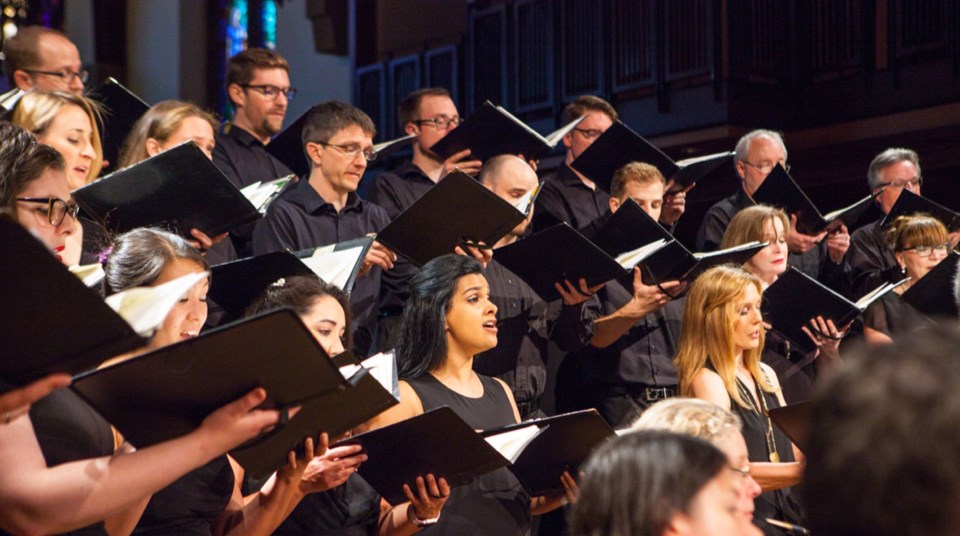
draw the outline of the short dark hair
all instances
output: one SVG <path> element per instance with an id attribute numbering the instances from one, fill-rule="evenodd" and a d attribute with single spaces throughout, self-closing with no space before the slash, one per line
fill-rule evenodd
<path id="1" fill-rule="evenodd" d="M 892 535 L 954 535 L 960 525 L 960 510 L 951 506 L 960 503 L 960 396 L 960 361 L 956 354 L 960 339 L 956 330 L 933 326 L 920 336 L 905 337 L 888 346 L 865 348 L 847 356 L 839 369 L 816 387 L 805 475 L 801 491 L 811 533 L 826 536 Z"/>
<path id="2" fill-rule="evenodd" d="M 0 121 L 0 209 L 8 209 L 13 218 L 17 218 L 16 198 L 27 186 L 31 182 L 39 178 L 47 169 L 64 170 L 65 164 L 62 155 L 50 146 L 39 144 L 31 133 L 7 121 Z"/>
<path id="3" fill-rule="evenodd" d="M 425 96 L 434 96 L 452 98 L 450 93 L 447 89 L 439 87 L 428 87 L 419 89 L 410 93 L 401 100 L 397 108 L 397 115 L 400 128 L 403 129 L 407 123 L 420 119 L 419 115 L 421 102 Z"/>
<path id="4" fill-rule="evenodd" d="M 289 63 L 281 55 L 274 51 L 262 48 L 248 48 L 233 56 L 227 60 L 226 77 L 226 85 L 236 84 L 242 86 L 250 83 L 258 69 L 270 69 L 279 68 L 289 73 Z"/>
<path id="5" fill-rule="evenodd" d="M 296 276 L 283 279 L 267 288 L 264 292 L 246 311 L 247 316 L 285 307 L 293 309 L 296 314 L 302 316 L 309 313 L 316 299 L 328 296 L 334 298 L 343 309 L 345 318 L 345 326 L 344 349 L 352 350 L 352 319 L 349 298 L 343 290 L 314 276 Z"/>
<path id="6" fill-rule="evenodd" d="M 397 356 L 399 375 L 403 378 L 416 378 L 438 368 L 445 358 L 447 351 L 445 321 L 458 281 L 464 276 L 472 274 L 482 274 L 482 266 L 475 259 L 460 255 L 448 254 L 429 261 L 410 279 L 409 286 L 410 295 L 404 307 L 399 338 L 397 345 Z"/>
<path id="7" fill-rule="evenodd" d="M 301 140 L 303 149 L 306 154 L 306 143 L 311 142 L 327 142 L 340 131 L 351 126 L 359 126 L 363 132 L 375 138 L 376 128 L 371 118 L 363 111 L 352 105 L 337 101 L 326 101 L 312 107 L 307 113 L 301 133 Z M 309 155 L 306 156 L 309 162 Z"/>
<path id="8" fill-rule="evenodd" d="M 209 262 L 181 236 L 156 228 L 138 228 L 119 235 L 115 240 L 104 267 L 105 275 L 103 282 L 104 294 L 108 296 L 137 286 L 151 286 L 159 279 L 167 265 L 178 258 L 195 262 L 205 270 L 209 270 Z"/>
<path id="9" fill-rule="evenodd" d="M 565 125 L 582 116 L 590 112 L 600 112 L 605 114 L 615 121 L 619 118 L 618 114 L 611 104 L 599 97 L 591 95 L 583 95 L 578 97 L 564 108 L 561 122 Z"/>
<path id="10" fill-rule="evenodd" d="M 583 466 L 584 476 L 580 485 L 581 495 L 572 512 L 571 534 L 575 536 L 609 536 L 658 535 L 663 533 L 674 515 L 681 512 L 689 513 L 692 502 L 702 488 L 729 465 L 726 455 L 706 441 L 689 435 L 660 431 L 645 430 L 631 433 L 615 438 L 596 450 Z"/>
<path id="11" fill-rule="evenodd" d="M 64 32 L 41 26 L 26 26 L 19 29 L 16 35 L 7 40 L 3 48 L 3 59 L 5 72 L 12 87 L 16 87 L 14 73 L 18 70 L 25 70 L 37 67 L 41 62 L 39 51 L 39 41 L 45 35 L 54 35 L 68 39 Z"/>

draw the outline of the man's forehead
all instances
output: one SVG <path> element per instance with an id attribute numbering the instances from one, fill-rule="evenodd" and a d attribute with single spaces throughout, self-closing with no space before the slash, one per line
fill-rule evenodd
<path id="1" fill-rule="evenodd" d="M 330 143 L 336 143 L 340 144 L 347 143 L 355 143 L 365 147 L 372 146 L 372 135 L 364 130 L 358 125 L 352 124 L 337 131 L 330 139 Z"/>
<path id="2" fill-rule="evenodd" d="M 38 39 L 38 52 L 41 62 L 46 63 L 54 62 L 66 64 L 62 66 L 70 66 L 70 64 L 80 64 L 79 52 L 77 48 L 69 39 L 55 34 L 43 34 Z"/>
<path id="3" fill-rule="evenodd" d="M 457 109 L 451 98 L 441 95 L 427 95 L 421 98 L 419 108 L 421 113 L 430 114 L 445 114 L 449 116 L 457 115 Z"/>

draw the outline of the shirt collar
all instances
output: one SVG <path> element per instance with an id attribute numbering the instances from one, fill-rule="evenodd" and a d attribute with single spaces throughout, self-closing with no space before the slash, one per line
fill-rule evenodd
<path id="1" fill-rule="evenodd" d="M 228 136 L 234 138 L 243 145 L 248 147 L 255 146 L 266 147 L 263 143 L 252 134 L 244 129 L 231 123 L 230 127 L 227 133 Z"/>
<path id="2" fill-rule="evenodd" d="M 305 211 L 309 214 L 314 214 L 324 211 L 336 212 L 332 204 L 325 200 L 313 187 L 307 179 L 301 179 L 298 184 L 294 194 L 300 205 L 304 207 Z M 352 191 L 348 196 L 346 204 L 341 212 L 350 211 L 362 211 L 362 201 L 356 193 Z"/>
<path id="3" fill-rule="evenodd" d="M 395 170 L 395 173 L 406 180 L 416 180 L 429 183 L 434 184 L 432 180 L 423 172 L 424 171 L 411 161 L 407 161 Z"/>

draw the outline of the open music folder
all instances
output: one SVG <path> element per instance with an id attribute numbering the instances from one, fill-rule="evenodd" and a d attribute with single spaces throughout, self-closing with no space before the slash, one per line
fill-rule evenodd
<path id="1" fill-rule="evenodd" d="M 672 191 L 686 190 L 695 183 L 707 176 L 722 165 L 730 163 L 733 153 L 728 151 L 696 157 L 675 162 L 654 145 L 621 122 L 617 120 L 571 163 L 571 167 L 592 180 L 603 189 L 609 191 L 612 179 L 616 171 L 630 162 L 642 162 L 655 166 L 668 181 L 674 180 Z"/>
<path id="2" fill-rule="evenodd" d="M 212 237 L 258 219 L 262 216 L 257 209 L 223 174 L 192 140 L 95 181 L 74 191 L 72 195 L 85 212 L 115 234 L 146 226 L 166 226 L 185 236 L 189 236 L 190 229 L 195 228 Z"/>
<path id="3" fill-rule="evenodd" d="M 532 189 L 515 204 L 507 202 L 465 173 L 457 171 L 448 175 L 400 214 L 376 235 L 376 240 L 419 266 L 436 257 L 453 252 L 455 247 L 467 243 L 484 242 L 489 248 L 524 220 L 530 212 L 539 188 Z"/>
<path id="4" fill-rule="evenodd" d="M 88 287 L 53 255 L 45 246 L 5 212 L 0 211 L 0 241 L 4 246 L 4 254 L 0 256 L 0 309 L 3 319 L 0 328 L 4 359 L 0 359 L 0 378 L 12 384 L 23 385 L 54 372 L 80 373 L 94 368 L 108 359 L 143 346 L 147 341 L 106 304 L 100 295 Z"/>
<path id="5" fill-rule="evenodd" d="M 528 160 L 537 160 L 550 153 L 565 135 L 577 126 L 587 115 L 582 116 L 546 136 L 541 135 L 502 107 L 487 101 L 482 107 L 429 148 L 444 160 L 457 153 L 470 148 L 470 160 L 485 160 L 501 154 L 521 155 Z"/>

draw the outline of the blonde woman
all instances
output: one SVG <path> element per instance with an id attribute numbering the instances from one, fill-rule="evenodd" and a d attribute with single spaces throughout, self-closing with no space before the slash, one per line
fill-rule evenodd
<path id="1" fill-rule="evenodd" d="M 760 530 L 753 524 L 754 500 L 762 490 L 750 474 L 749 457 L 746 443 L 741 433 L 742 423 L 738 417 L 714 404 L 696 398 L 673 398 L 656 403 L 643 413 L 630 427 L 631 431 L 660 430 L 689 435 L 708 441 L 726 455 L 731 468 L 741 474 L 738 490 L 738 511 L 741 515 L 741 525 L 737 535 L 748 536 L 759 534 Z M 768 525 L 762 521 L 762 526 Z"/>
<path id="2" fill-rule="evenodd" d="M 215 133 L 218 127 L 218 122 L 214 116 L 191 103 L 175 100 L 169 100 L 158 103 L 150 108 L 133 126 L 122 147 L 118 163 L 118 169 L 128 167 L 188 141 L 193 141 L 212 161 L 212 153 L 215 146 Z M 226 239 L 227 232 L 213 238 L 196 229 L 191 229 L 190 233 L 193 238 L 191 245 L 203 252 L 209 263 L 213 265 L 237 259 L 238 255 L 231 241 Z M 214 326 L 219 320 L 219 312 L 213 319 Z"/>
<path id="3" fill-rule="evenodd" d="M 99 176 L 103 163 L 103 155 L 98 127 L 100 109 L 97 103 L 89 99 L 68 92 L 58 91 L 32 91 L 23 96 L 11 119 L 14 124 L 34 134 L 39 142 L 55 148 L 63 156 L 66 163 L 66 175 L 70 190 L 76 189 L 95 180 Z"/>
<path id="4" fill-rule="evenodd" d="M 158 103 L 151 107 L 135 124 L 124 142 L 117 165 L 121 168 L 130 166 L 186 141 L 193 140 L 212 160 L 212 153 L 215 146 L 214 134 L 219 127 L 217 119 L 210 113 L 189 102 L 174 100 L 166 100 Z"/>
<path id="5" fill-rule="evenodd" d="M 799 508 L 792 499 L 789 487 L 800 482 L 802 467 L 797 461 L 801 456 L 784 434 L 774 426 L 767 415 L 768 410 L 785 405 L 778 379 L 772 368 L 759 361 L 765 338 L 760 308 L 762 289 L 760 278 L 739 267 L 719 266 L 706 271 L 693 284 L 688 294 L 676 361 L 681 396 L 700 398 L 731 412 L 741 419 L 753 476 L 765 492 L 756 500 L 755 519 L 773 518 L 791 522 L 800 522 Z"/>
<path id="6" fill-rule="evenodd" d="M 831 322 L 819 316 L 810 320 L 810 326 L 803 329 L 818 349 L 806 355 L 774 331 L 769 333 L 763 348 L 762 360 L 774 369 L 781 380 L 786 400 L 791 403 L 810 399 L 812 386 L 819 368 L 839 361 L 839 345 L 847 328 L 839 329 Z M 764 290 L 788 269 L 788 253 L 787 248 L 790 230 L 789 220 L 785 212 L 777 208 L 764 205 L 755 205 L 742 210 L 732 218 L 723 238 L 722 247 L 734 247 L 754 241 L 769 243 L 766 247 L 745 263 L 742 267 L 758 277 Z"/>
<path id="7" fill-rule="evenodd" d="M 950 238 L 946 227 L 936 219 L 924 214 L 897 217 L 884 234 L 893 251 L 897 262 L 908 280 L 869 306 L 864 315 L 864 335 L 868 344 L 892 344 L 894 335 L 906 333 L 929 324 L 925 317 L 899 298 L 902 294 L 950 254 Z"/>

